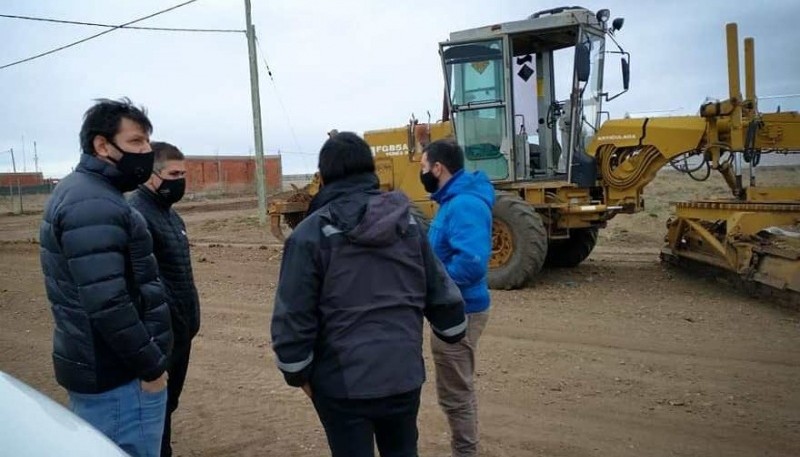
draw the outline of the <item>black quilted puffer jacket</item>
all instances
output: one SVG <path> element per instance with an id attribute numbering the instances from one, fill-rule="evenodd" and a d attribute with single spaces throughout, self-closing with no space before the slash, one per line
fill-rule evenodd
<path id="1" fill-rule="evenodd" d="M 83 154 L 76 170 L 61 181 L 47 203 L 40 229 L 40 255 L 46 290 L 54 318 L 53 360 L 57 381 L 68 390 L 81 393 L 97 393 L 107 391 L 137 378 L 149 381 L 156 379 L 165 371 L 172 341 L 169 310 L 152 251 L 152 242 L 144 218 L 128 204 L 118 186 L 122 177 L 114 166 L 88 154 Z"/>
<path id="2" fill-rule="evenodd" d="M 130 194 L 129 203 L 145 217 L 153 240 L 154 253 L 158 263 L 160 278 L 164 286 L 172 317 L 173 332 L 176 344 L 186 343 L 197 334 L 200 324 L 200 314 L 198 293 L 194 282 L 188 238 L 184 222 L 174 209 L 163 198 L 144 186 L 140 186 L 136 191 Z"/>

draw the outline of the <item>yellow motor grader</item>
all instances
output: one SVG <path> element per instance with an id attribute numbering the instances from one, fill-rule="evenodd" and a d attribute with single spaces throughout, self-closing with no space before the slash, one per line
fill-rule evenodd
<path id="1" fill-rule="evenodd" d="M 772 188 L 757 186 L 754 170 L 762 154 L 800 151 L 800 116 L 797 112 L 760 113 L 757 106 L 753 39 L 745 39 L 745 96 L 741 96 L 737 25 L 727 25 L 729 99 L 701 105 L 698 116 L 605 120 L 602 105 L 628 91 L 630 56 L 616 43 L 615 36 L 624 23 L 621 17 L 610 22 L 608 9 L 595 13 L 580 7 L 565 7 L 538 12 L 525 19 L 452 33 L 440 46 L 445 85 L 445 103 L 442 120 L 431 124 L 412 120 L 406 127 L 364 132 L 364 137 L 373 149 L 382 188 L 403 190 L 415 203 L 420 217 L 432 217 L 437 210 L 418 180 L 422 147 L 435 139 L 452 137 L 464 148 L 466 169 L 485 171 L 496 188 L 489 280 L 491 288 L 511 289 L 521 287 L 546 266 L 575 267 L 589 256 L 597 240 L 598 230 L 616 215 L 644 210 L 643 188 L 669 163 L 695 155 L 709 168 L 721 172 L 732 191 L 731 199 L 678 203 L 670 221 L 661 258 L 679 263 L 690 262 L 726 270 L 753 284 L 800 295 L 800 187 Z M 309 200 L 318 189 L 316 180 L 305 188 L 273 200 L 269 207 L 273 235 L 282 240 L 282 221 L 293 228 L 304 216 Z M 622 92 L 612 95 L 604 90 L 604 69 L 607 56 L 621 55 Z M 750 166 L 749 184 L 742 183 L 743 167 Z M 607 40 L 615 46 L 607 50 Z"/>

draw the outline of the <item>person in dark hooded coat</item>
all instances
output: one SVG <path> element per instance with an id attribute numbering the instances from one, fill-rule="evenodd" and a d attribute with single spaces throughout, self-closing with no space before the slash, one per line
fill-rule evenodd
<path id="1" fill-rule="evenodd" d="M 467 326 L 462 295 L 434 253 L 422 229 L 410 212 L 411 203 L 402 192 L 380 192 L 371 150 L 364 140 L 349 131 L 331 135 L 321 148 L 318 167 L 323 186 L 312 202 L 308 215 L 295 229 L 285 243 L 271 326 L 272 344 L 278 366 L 289 385 L 302 388 L 312 400 L 326 433 L 333 456 L 372 456 L 375 441 L 382 456 L 416 456 L 418 434 L 416 421 L 425 374 L 422 352 L 423 317 L 427 318 L 436 337 L 447 343 L 457 343 L 463 336 Z"/>

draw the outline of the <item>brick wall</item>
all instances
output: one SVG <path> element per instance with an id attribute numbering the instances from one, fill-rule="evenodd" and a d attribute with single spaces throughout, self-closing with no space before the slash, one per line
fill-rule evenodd
<path id="1" fill-rule="evenodd" d="M 21 173 L 0 173 L 0 187 L 7 187 L 10 185 L 16 187 L 18 184 L 23 187 L 28 186 L 35 186 L 44 184 L 43 176 L 41 172 L 31 172 L 25 173 L 19 172 Z"/>
<path id="2" fill-rule="evenodd" d="M 241 191 L 255 191 L 255 157 L 237 156 L 187 156 L 187 191 L 198 192 L 215 190 L 236 192 Z M 266 186 L 268 192 L 276 192 L 281 190 L 281 179 L 282 173 L 280 155 L 265 156 L 265 168 Z"/>

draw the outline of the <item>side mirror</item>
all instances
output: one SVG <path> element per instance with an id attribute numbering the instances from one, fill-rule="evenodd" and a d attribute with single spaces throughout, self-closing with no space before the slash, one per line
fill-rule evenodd
<path id="1" fill-rule="evenodd" d="M 612 22 L 612 32 L 620 31 L 624 23 L 624 18 L 615 18 Z"/>
<path id="2" fill-rule="evenodd" d="M 590 57 L 590 51 L 588 43 L 586 44 L 580 44 L 576 49 L 576 69 L 578 81 L 583 82 L 588 82 L 589 80 L 591 66 Z"/>
<path id="3" fill-rule="evenodd" d="M 620 53 L 624 55 L 621 59 L 621 65 L 623 84 L 623 91 L 615 95 L 611 96 L 607 93 L 600 94 L 605 97 L 605 101 L 608 102 L 620 96 L 628 91 L 630 82 L 630 63 L 629 65 L 630 54 L 621 50 L 620 49 Z"/>
<path id="4" fill-rule="evenodd" d="M 630 65 L 628 60 L 624 57 L 621 58 L 621 63 L 623 83 L 623 87 L 626 92 L 629 89 L 630 77 Z"/>

